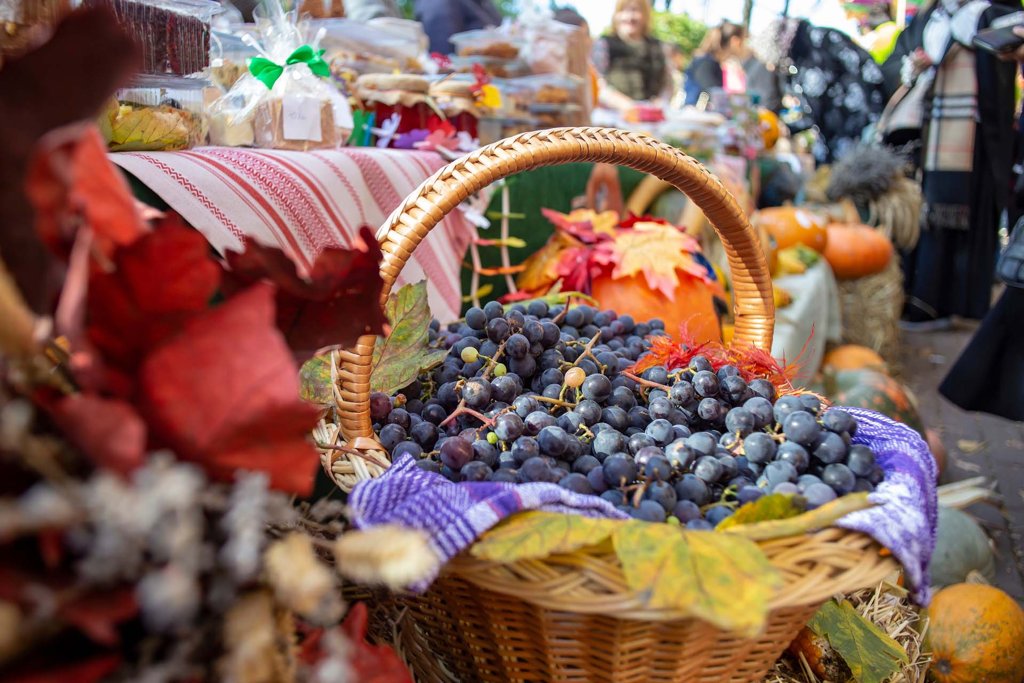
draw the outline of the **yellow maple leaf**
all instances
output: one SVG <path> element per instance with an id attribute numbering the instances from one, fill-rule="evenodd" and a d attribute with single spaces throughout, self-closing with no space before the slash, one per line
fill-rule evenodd
<path id="1" fill-rule="evenodd" d="M 616 227 L 619 222 L 619 217 L 617 213 L 613 211 L 609 211 L 597 212 L 591 209 L 577 209 L 567 214 L 563 214 L 568 222 L 573 223 L 590 223 L 593 231 L 601 235 L 601 233 L 614 236 Z"/>
<path id="2" fill-rule="evenodd" d="M 471 548 L 471 554 L 478 558 L 504 563 L 530 559 L 539 559 L 555 554 L 569 553 L 580 548 L 601 544 L 624 522 L 618 520 L 590 518 L 576 515 L 532 511 L 515 515 L 497 527 L 484 534 Z"/>
<path id="3" fill-rule="evenodd" d="M 696 241 L 673 226 L 642 222 L 634 225 L 632 229 L 619 231 L 614 237 L 613 278 L 624 278 L 643 273 L 649 287 L 662 293 L 670 300 L 674 300 L 674 294 L 679 282 L 678 270 L 700 279 L 708 281 L 707 270 L 693 259 L 692 254 L 699 249 Z"/>

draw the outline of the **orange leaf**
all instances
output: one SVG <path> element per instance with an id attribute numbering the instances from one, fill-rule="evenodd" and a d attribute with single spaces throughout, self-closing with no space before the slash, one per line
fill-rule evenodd
<path id="1" fill-rule="evenodd" d="M 522 263 L 523 270 L 517 278 L 517 285 L 520 289 L 546 291 L 559 277 L 557 269 L 561 253 L 567 248 L 583 246 L 581 242 L 572 236 L 562 231 L 556 231 L 545 245 Z"/>

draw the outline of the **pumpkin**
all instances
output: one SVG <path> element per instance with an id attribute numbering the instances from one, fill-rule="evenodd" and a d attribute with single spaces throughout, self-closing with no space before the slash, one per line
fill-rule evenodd
<path id="1" fill-rule="evenodd" d="M 931 585 L 941 587 L 965 582 L 971 571 L 977 571 L 989 581 L 994 580 L 995 572 L 994 557 L 989 538 L 975 520 L 965 513 L 957 509 L 940 506 L 938 518 L 937 539 L 931 563 Z"/>
<path id="2" fill-rule="evenodd" d="M 752 216 L 752 223 L 759 227 L 763 227 L 775 239 L 778 250 L 784 249 L 800 243 L 820 252 L 825 250 L 828 237 L 827 230 L 828 221 L 817 214 L 802 208 L 790 207 L 773 207 L 760 210 Z"/>
<path id="3" fill-rule="evenodd" d="M 928 609 L 929 622 L 926 639 L 933 658 L 928 672 L 937 683 L 1020 683 L 1024 677 L 1024 610 L 1007 594 L 992 586 L 960 583 L 940 590 L 934 597 Z"/>
<path id="4" fill-rule="evenodd" d="M 935 429 L 926 429 L 925 434 L 925 438 L 937 466 L 939 476 L 941 477 L 946 465 L 947 452 L 940 435 Z"/>
<path id="5" fill-rule="evenodd" d="M 826 373 L 824 382 L 826 393 L 835 405 L 864 408 L 876 411 L 911 427 L 920 433 L 924 431 L 921 419 L 906 390 L 898 381 L 877 370 L 864 369 Z"/>
<path id="6" fill-rule="evenodd" d="M 879 273 L 888 266 L 893 256 L 893 246 L 890 240 L 877 230 L 869 226 L 856 224 L 830 224 L 827 229 L 827 243 L 822 253 L 830 265 L 837 279 L 855 279 Z"/>
<path id="7" fill-rule="evenodd" d="M 677 271 L 679 282 L 671 300 L 661 292 L 651 288 L 642 274 L 614 279 L 609 273 L 593 278 L 591 293 L 603 309 L 613 310 L 620 314 L 629 314 L 637 320 L 662 319 L 665 323 L 665 330 L 676 339 L 683 325 L 694 342 L 721 341 L 722 336 L 718 317 L 714 304 L 714 295 L 710 286 L 688 274 Z"/>
<path id="8" fill-rule="evenodd" d="M 834 348 L 825 354 L 822 364 L 823 368 L 835 371 L 844 370 L 875 369 L 884 372 L 886 368 L 885 360 L 875 351 L 867 347 L 854 344 L 845 344 Z"/>

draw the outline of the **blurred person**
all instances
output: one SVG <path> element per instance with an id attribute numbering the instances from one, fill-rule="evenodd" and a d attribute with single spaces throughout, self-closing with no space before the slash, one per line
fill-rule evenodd
<path id="1" fill-rule="evenodd" d="M 715 89 L 721 89 L 729 93 L 744 93 L 756 97 L 761 105 L 773 111 L 778 110 L 782 104 L 777 76 L 762 63 L 746 45 L 747 33 L 743 26 L 727 21 L 708 31 L 687 71 L 684 85 L 686 105 L 696 105 L 702 93 L 709 93 Z"/>
<path id="2" fill-rule="evenodd" d="M 461 32 L 499 26 L 502 21 L 502 15 L 492 0 L 413 0 L 415 19 L 421 23 L 429 40 L 429 51 L 443 54 L 449 54 L 454 50 L 449 37 Z"/>
<path id="3" fill-rule="evenodd" d="M 887 0 L 847 0 L 843 4 L 847 17 L 853 20 L 857 23 L 860 35 L 857 40 L 858 44 L 870 53 L 877 63 L 882 64 L 892 52 L 901 30 L 898 25 L 893 19 L 891 3 Z"/>
<path id="4" fill-rule="evenodd" d="M 346 17 L 355 21 L 364 22 L 379 18 L 401 18 L 402 14 L 396 0 L 344 0 L 344 4 Z"/>
<path id="5" fill-rule="evenodd" d="M 666 106 L 671 98 L 673 83 L 669 68 L 669 60 L 664 45 L 651 35 L 651 8 L 649 0 L 617 0 L 612 21 L 611 31 L 597 40 L 593 52 L 593 62 L 601 76 L 599 101 L 602 105 L 625 113 L 643 103 Z"/>
<path id="6" fill-rule="evenodd" d="M 981 320 L 990 309 L 1000 216 L 1006 205 L 1013 163 L 1015 94 L 1013 64 L 972 46 L 975 33 L 1019 6 L 1019 1 L 1002 5 L 986 0 L 938 0 L 914 18 L 898 39 L 894 50 L 883 66 L 889 91 L 893 93 L 890 109 L 903 105 L 916 111 L 918 130 L 900 131 L 900 137 L 918 147 L 917 158 L 925 203 L 921 237 L 915 249 L 903 259 L 907 296 L 904 318 L 907 327 L 922 329 L 948 328 L 953 316 Z"/>
<path id="7" fill-rule="evenodd" d="M 588 55 L 592 55 L 593 43 L 588 22 L 572 7 L 563 7 L 555 10 L 553 17 L 556 21 L 580 28 L 585 36 L 586 42 L 586 51 Z M 590 76 L 590 85 L 594 105 L 598 104 L 598 97 L 601 78 L 593 62 L 592 58 L 588 58 L 588 68 Z"/>

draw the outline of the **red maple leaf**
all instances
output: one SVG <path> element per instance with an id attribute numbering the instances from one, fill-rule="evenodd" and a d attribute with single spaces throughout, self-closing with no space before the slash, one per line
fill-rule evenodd
<path id="1" fill-rule="evenodd" d="M 76 394 L 64 398 L 52 405 L 50 412 L 51 417 L 68 439 L 96 465 L 126 475 L 142 464 L 146 448 L 147 431 L 146 426 L 132 405 L 119 400 L 103 398 L 94 394 Z"/>
<path id="2" fill-rule="evenodd" d="M 392 648 L 384 645 L 372 645 L 367 642 L 368 610 L 364 603 L 355 603 L 339 628 L 347 637 L 350 646 L 348 663 L 353 670 L 355 679 L 363 683 L 412 683 L 412 678 L 407 668 Z M 325 656 L 321 644 L 325 629 L 316 629 L 308 634 L 303 641 L 299 653 L 299 659 L 308 665 L 314 665 Z"/>
<path id="3" fill-rule="evenodd" d="M 628 217 L 620 222 L 619 227 L 627 229 L 633 228 L 638 223 L 654 223 L 662 225 L 677 227 L 672 223 L 667 220 L 650 216 L 638 216 L 632 213 L 629 213 Z"/>
<path id="4" fill-rule="evenodd" d="M 318 418 L 318 409 L 300 400 L 298 374 L 284 337 L 275 327 L 274 287 L 257 283 L 220 306 L 190 319 L 180 334 L 150 354 L 139 368 L 139 403 L 155 441 L 173 449 L 179 457 L 198 463 L 216 480 L 230 480 L 238 468 L 267 472 L 274 487 L 306 496 L 311 491 L 317 459 L 315 450 L 306 438 Z"/>
<path id="5" fill-rule="evenodd" d="M 231 275 L 242 287 L 264 279 L 277 285 L 277 324 L 295 353 L 302 358 L 311 356 L 321 349 L 332 345 L 351 346 L 361 335 L 382 333 L 386 320 L 379 302 L 383 284 L 380 275 L 381 250 L 371 231 L 364 227 L 360 232 L 360 241 L 351 249 L 329 248 L 320 252 L 307 277 L 300 275 L 295 265 L 281 250 L 260 245 L 248 239 L 243 253 L 229 251 L 226 256 Z"/>

